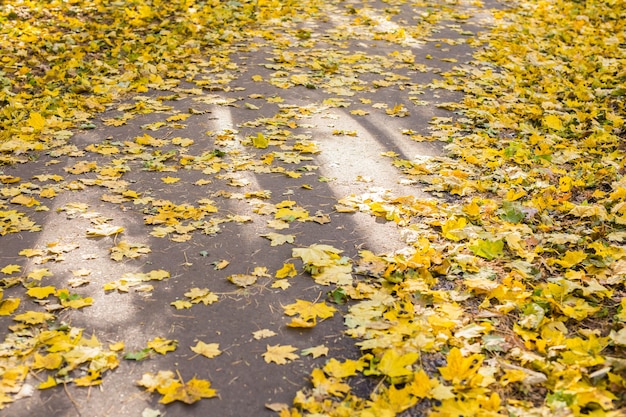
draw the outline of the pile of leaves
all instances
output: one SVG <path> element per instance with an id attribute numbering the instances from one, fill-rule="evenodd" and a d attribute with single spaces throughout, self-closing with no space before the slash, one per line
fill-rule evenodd
<path id="1" fill-rule="evenodd" d="M 509 10 L 495 12 L 496 24 L 492 32 L 482 35 L 474 66 L 458 67 L 431 86 L 465 93 L 465 99 L 454 107 L 463 117 L 434 133 L 449 140 L 447 157 L 392 161 L 409 180 L 423 186 L 441 199 L 419 199 L 412 196 L 351 196 L 341 201 L 341 208 L 352 207 L 395 222 L 412 249 L 384 257 L 363 251 L 354 266 L 364 279 L 342 289 L 354 301 L 345 319 L 348 334 L 356 338 L 364 354 L 359 361 L 345 361 L 340 370 L 327 366 L 312 375 L 313 388 L 301 391 L 294 401 L 297 408 L 281 416 L 324 415 L 392 416 L 416 406 L 431 409 L 430 416 L 569 415 L 618 416 L 626 410 L 626 302 L 624 284 L 626 277 L 626 240 L 625 113 L 626 78 L 624 5 L 614 1 L 524 1 Z M 345 382 L 358 375 L 379 378 L 372 395 L 362 397 L 353 393 Z"/>

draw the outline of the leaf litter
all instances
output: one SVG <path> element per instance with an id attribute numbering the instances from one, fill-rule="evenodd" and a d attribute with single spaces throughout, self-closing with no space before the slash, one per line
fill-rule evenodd
<path id="1" fill-rule="evenodd" d="M 42 202 L 90 187 L 103 190 L 102 202 L 139 209 L 152 238 L 188 243 L 196 234 L 217 236 L 225 223 L 246 224 L 263 215 L 276 231 L 305 222 L 330 223 L 328 212 L 314 215 L 293 199 L 273 203 L 270 190 L 252 190 L 246 175 L 272 174 L 293 180 L 315 172 L 314 156 L 320 152 L 313 137 L 292 134 L 309 116 L 330 108 L 343 109 L 362 119 L 377 115 L 408 120 L 424 94 L 464 93 L 460 102 L 439 104 L 458 113 L 453 117 L 434 117 L 426 133 L 418 125 L 402 132 L 410 140 L 447 142 L 443 156 L 407 160 L 393 150 L 384 154 L 406 184 L 418 185 L 433 198 L 387 194 L 350 195 L 337 200 L 337 213 L 362 212 L 394 224 L 408 247 L 390 255 L 362 250 L 352 259 L 340 248 L 321 243 L 300 246 L 298 234 L 263 233 L 271 246 L 296 245 L 291 254 L 318 285 L 332 288 L 330 300 L 348 300 L 344 310 L 320 302 L 297 299 L 283 308 L 293 327 L 312 327 L 339 312 L 362 354 L 357 360 L 331 357 L 311 373 L 310 386 L 298 391 L 291 408 L 275 407 L 281 417 L 307 415 L 396 415 L 424 406 L 430 416 L 491 415 L 620 415 L 624 412 L 626 324 L 623 283 L 625 272 L 624 96 L 624 6 L 615 0 L 583 2 L 525 0 L 489 11 L 479 1 L 463 8 L 432 2 L 387 1 L 384 20 L 365 4 L 340 11 L 350 23 L 326 31 L 331 48 L 316 49 L 317 33 L 288 24 L 318 17 L 323 9 L 319 2 L 252 2 L 181 5 L 157 1 L 123 8 L 104 2 L 13 2 L 2 11 L 2 44 L 0 162 L 30 164 L 28 155 L 45 151 L 52 160 L 93 155 L 93 160 L 70 161 L 64 175 L 36 175 L 29 181 L 0 172 L 0 237 L 45 228 L 32 219 L 49 208 Z M 46 268 L 22 271 L 21 264 L 4 264 L 0 313 L 14 321 L 0 347 L 0 408 L 22 396 L 28 373 L 44 374 L 39 390 L 71 382 L 78 386 L 97 386 L 118 366 L 123 343 L 114 349 L 61 320 L 57 310 L 88 308 L 95 300 L 39 281 L 56 278 Z M 320 102 L 306 105 L 285 104 L 281 97 L 250 96 L 247 101 L 220 94 L 234 92 L 240 66 L 223 53 L 206 54 L 218 45 L 223 51 L 255 36 L 276 41 L 273 56 L 263 67 L 273 73 L 251 76 L 251 80 L 281 89 L 306 88 L 330 95 Z M 247 137 L 231 127 L 205 134 L 216 146 L 196 153 L 198 139 L 161 135 L 161 128 L 182 129 L 213 106 L 227 106 L 261 112 L 265 103 L 279 105 L 275 116 L 260 116 L 237 127 L 255 131 Z M 160 403 L 192 402 L 217 396 L 209 381 L 160 371 L 146 374 L 136 384 L 161 396 Z M 75 203 L 62 207 L 68 216 L 85 216 L 91 223 L 84 236 L 115 241 L 109 248 L 111 261 L 134 261 L 150 253 L 150 246 L 118 238 L 128 231 Z M 142 133 L 122 141 L 109 140 L 80 149 L 71 143 L 72 129 L 92 130 L 95 116 L 107 110 L 104 126 L 122 126 L 147 114 L 164 118 L 140 125 Z M 451 69 L 444 71 L 423 65 L 407 47 L 412 43 L 466 44 L 476 48 L 471 66 L 442 55 L 438 59 Z M 169 272 L 156 269 L 146 273 L 132 272 L 104 285 L 103 291 L 153 291 L 149 282 L 169 279 Z M 217 183 L 225 188 L 195 203 L 168 197 L 167 187 L 178 187 L 186 172 L 194 172 L 196 187 Z M 20 255 L 37 263 L 63 262 L 64 254 L 77 249 L 53 243 L 45 249 L 23 248 Z M 398 46 L 389 57 L 349 51 L 340 44 L 349 38 Z M 219 302 L 221 295 L 194 286 L 172 307 L 182 309 Z M 267 345 L 263 360 L 282 365 L 301 359 L 294 345 Z M 483 11 L 494 18 L 489 30 L 475 37 L 461 31 L 458 24 Z M 147 350 L 122 356 L 128 359 L 148 358 L 150 350 L 163 355 L 175 350 L 179 342 L 158 336 L 149 341 Z M 407 103 L 383 103 L 357 97 L 390 88 L 409 91 Z M 162 195 L 140 188 L 127 178 L 136 170 L 158 174 Z M 226 278 L 247 292 L 271 275 L 264 273 L 233 273 Z M 405 3 L 421 9 L 412 23 L 388 30 L 381 21 L 393 21 Z M 190 350 L 211 358 L 220 354 L 219 344 L 199 342 Z M 404 71 L 438 74 L 425 85 L 414 84 Z M 275 279 L 293 278 L 300 272 L 286 259 Z M 247 203 L 248 212 L 225 214 L 223 201 Z M 189 113 L 176 113 L 167 101 L 193 99 Z M 376 378 L 375 387 L 363 395 L 353 385 L 366 378 Z M 301 355 L 328 356 L 328 349 L 322 345 L 301 350 Z M 443 26 L 466 38 L 435 38 Z M 336 130 L 337 141 L 358 137 L 358 131 Z M 272 329 L 254 332 L 254 339 L 278 336 Z M 305 52 L 284 47 L 297 38 Z M 215 261 L 215 269 L 225 268 L 229 260 Z M 199 26 L 215 28 L 199 36 Z M 150 90 L 168 94 L 153 98 Z M 322 5 L 336 11 L 337 3 Z M 183 18 L 162 20 L 166 14 Z"/>

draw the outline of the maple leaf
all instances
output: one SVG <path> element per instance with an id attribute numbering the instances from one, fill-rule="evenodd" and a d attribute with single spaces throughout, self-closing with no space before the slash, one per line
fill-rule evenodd
<path id="1" fill-rule="evenodd" d="M 136 382 L 139 385 L 145 388 L 149 392 L 153 392 L 158 390 L 163 387 L 167 387 L 169 385 L 174 381 L 175 375 L 172 371 L 160 371 L 156 374 L 147 373 L 142 375 L 142 379 Z"/>
<path id="2" fill-rule="evenodd" d="M 147 246 L 143 244 L 135 243 L 130 243 L 126 241 L 121 241 L 110 249 L 111 253 L 111 259 L 117 261 L 121 261 L 125 257 L 130 259 L 134 259 L 139 257 L 144 254 L 150 253 L 151 249 Z"/>
<path id="3" fill-rule="evenodd" d="M 27 276 L 28 278 L 37 281 L 41 281 L 44 277 L 48 277 L 53 276 L 53 275 L 48 268 L 42 268 L 31 271 Z"/>
<path id="4" fill-rule="evenodd" d="M 58 384 L 56 380 L 52 375 L 48 375 L 47 380 L 42 382 L 36 387 L 41 390 L 42 390 L 54 387 Z"/>
<path id="5" fill-rule="evenodd" d="M 43 130 L 46 124 L 46 120 L 40 113 L 36 112 L 31 112 L 30 114 L 27 122 L 29 126 L 30 126 L 37 131 L 39 131 Z"/>
<path id="6" fill-rule="evenodd" d="M 55 287 L 51 286 L 47 286 L 45 287 L 35 287 L 31 288 L 27 291 L 27 295 L 37 299 L 43 299 L 53 294 L 57 291 Z"/>
<path id="7" fill-rule="evenodd" d="M 207 344 L 201 341 L 197 341 L 199 342 L 194 346 L 190 347 L 191 350 L 196 353 L 204 356 L 208 358 L 212 358 L 218 356 L 223 352 L 219 348 L 219 343 L 213 343 Z"/>
<path id="8" fill-rule="evenodd" d="M 253 335 L 254 339 L 259 340 L 265 338 L 271 337 L 276 335 L 277 334 L 273 331 L 268 329 L 263 329 L 253 332 Z"/>
<path id="9" fill-rule="evenodd" d="M 252 273 L 252 275 L 259 277 L 264 277 L 271 278 L 271 276 L 268 272 L 268 268 L 266 267 L 255 267 Z"/>
<path id="10" fill-rule="evenodd" d="M 160 337 L 156 337 L 147 343 L 148 348 L 152 349 L 156 352 L 164 355 L 169 352 L 176 350 L 178 344 L 178 340 L 168 340 Z"/>
<path id="11" fill-rule="evenodd" d="M 216 391 L 210 387 L 211 385 L 209 381 L 205 380 L 197 379 L 194 377 L 186 383 L 174 382 L 158 391 L 164 396 L 158 401 L 163 404 L 168 404 L 175 401 L 180 401 L 186 404 L 192 404 L 203 398 L 211 398 L 217 395 Z"/>
<path id="12" fill-rule="evenodd" d="M 124 228 L 120 226 L 109 225 L 107 224 L 102 224 L 89 229 L 88 228 L 86 232 L 88 237 L 102 237 L 107 236 L 116 235 L 123 232 Z"/>
<path id="13" fill-rule="evenodd" d="M 419 354 L 416 352 L 411 352 L 404 354 L 400 354 L 394 349 L 387 349 L 383 355 L 376 369 L 385 375 L 386 375 L 392 378 L 404 377 L 412 374 L 412 371 L 407 367 L 414 363 L 419 358 Z"/>
<path id="14" fill-rule="evenodd" d="M 56 295 L 59 299 L 63 307 L 67 307 L 77 309 L 92 305 L 94 300 L 90 297 L 86 297 L 84 298 L 77 294 L 70 294 L 67 289 L 61 289 L 56 292 Z"/>
<path id="15" fill-rule="evenodd" d="M 348 359 L 341 362 L 334 358 L 330 358 L 327 362 L 323 368 L 323 371 L 330 376 L 340 379 L 356 375 L 358 370 L 359 371 L 363 370 L 363 363 L 359 361 Z"/>
<path id="16" fill-rule="evenodd" d="M 16 272 L 20 272 L 21 271 L 21 267 L 20 265 L 12 264 L 6 266 L 0 270 L 3 274 L 10 275 Z"/>
<path id="17" fill-rule="evenodd" d="M 13 320 L 27 324 L 37 325 L 54 319 L 54 315 L 48 313 L 29 311 L 15 316 L 14 315 Z"/>
<path id="18" fill-rule="evenodd" d="M 162 178 L 161 177 L 161 181 L 165 183 L 166 184 L 173 184 L 178 182 L 179 180 L 180 182 L 180 178 L 172 177 L 168 177 L 170 176 Z"/>
<path id="19" fill-rule="evenodd" d="M 318 317 L 322 319 L 331 318 L 336 310 L 333 306 L 328 306 L 325 302 L 315 303 L 299 299 L 294 303 L 283 307 L 286 315 L 290 316 L 299 315 L 287 325 L 291 327 L 315 327 Z"/>
<path id="20" fill-rule="evenodd" d="M 469 249 L 475 254 L 488 260 L 492 260 L 501 256 L 503 252 L 504 248 L 504 241 L 500 240 L 493 241 L 487 240 L 483 240 L 477 239 L 473 244 L 469 245 Z"/>
<path id="21" fill-rule="evenodd" d="M 285 364 L 294 360 L 300 357 L 294 352 L 298 349 L 290 345 L 275 345 L 273 346 L 267 345 L 267 350 L 262 355 L 265 361 L 265 362 L 269 363 L 273 362 L 277 364 Z"/>
<path id="22" fill-rule="evenodd" d="M 241 287 L 245 287 L 250 286 L 256 283 L 257 279 L 257 276 L 245 274 L 235 274 L 227 277 L 228 280 L 234 284 Z"/>
<path id="23" fill-rule="evenodd" d="M 207 288 L 202 289 L 198 288 L 193 288 L 184 294 L 186 297 L 190 298 L 190 302 L 193 304 L 197 304 L 202 303 L 205 305 L 209 305 L 215 302 L 219 299 L 217 295 L 213 293 Z"/>
<path id="24" fill-rule="evenodd" d="M 40 353 L 35 353 L 34 358 L 33 369 L 45 369 L 52 370 L 56 369 L 60 367 L 63 361 L 63 356 L 58 353 L 51 353 L 44 356 L 39 354 Z"/>
<path id="25" fill-rule="evenodd" d="M 271 242 L 271 246 L 277 246 L 281 245 L 285 243 L 293 243 L 295 239 L 295 235 L 284 235 L 277 233 L 271 232 L 271 233 L 260 235 L 261 236 L 266 238 L 270 240 Z"/>
<path id="26" fill-rule="evenodd" d="M 301 352 L 302 355 L 310 355 L 314 358 L 317 358 L 323 356 L 327 356 L 329 351 L 328 347 L 327 347 L 323 345 L 319 345 L 317 346 L 305 349 L 304 348 Z"/>
<path id="27" fill-rule="evenodd" d="M 190 301 L 185 300 L 178 300 L 176 301 L 172 302 L 169 304 L 173 306 L 178 310 L 191 308 L 193 305 Z"/>
<path id="28" fill-rule="evenodd" d="M 279 279 L 290 277 L 293 277 L 297 275 L 297 271 L 294 264 L 290 263 L 285 263 L 282 268 L 276 271 L 275 276 L 278 280 Z"/>
<path id="29" fill-rule="evenodd" d="M 261 149 L 263 149 L 267 148 L 269 144 L 269 140 L 261 133 L 258 133 L 257 136 L 252 138 L 252 142 L 254 147 Z"/>
<path id="30" fill-rule="evenodd" d="M 10 315 L 19 307 L 20 303 L 21 302 L 19 298 L 8 298 L 0 301 L 0 316 L 6 316 Z"/>
<path id="31" fill-rule="evenodd" d="M 479 354 L 472 354 L 466 358 L 464 358 L 459 348 L 452 348 L 449 353 L 447 359 L 447 365 L 443 367 L 438 368 L 443 378 L 451 382 L 456 385 L 467 384 L 471 384 L 472 380 L 476 375 L 482 364 L 483 356 Z"/>
<path id="32" fill-rule="evenodd" d="M 311 382 L 315 388 L 321 391 L 336 396 L 340 397 L 350 391 L 350 386 L 337 378 L 328 378 L 325 374 L 321 369 L 314 369 L 311 373 Z"/>

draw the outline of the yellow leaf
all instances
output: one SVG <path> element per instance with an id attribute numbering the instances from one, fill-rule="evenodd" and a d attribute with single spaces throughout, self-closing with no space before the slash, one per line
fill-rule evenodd
<path id="1" fill-rule="evenodd" d="M 14 264 L 10 264 L 1 269 L 0 272 L 2 272 L 4 274 L 8 275 L 12 274 L 16 272 L 20 272 L 21 270 L 21 266 L 19 265 Z"/>
<path id="2" fill-rule="evenodd" d="M 549 128 L 555 130 L 561 130 L 563 129 L 563 125 L 561 120 L 558 116 L 550 114 L 550 115 L 545 116 L 543 119 L 543 124 Z"/>
<path id="3" fill-rule="evenodd" d="M 267 345 L 267 351 L 262 354 L 266 363 L 270 363 L 273 362 L 279 364 L 285 364 L 294 360 L 300 357 L 294 352 L 298 349 L 290 345 L 275 345 L 273 346 Z"/>
<path id="4" fill-rule="evenodd" d="M 10 315 L 19 307 L 20 303 L 20 299 L 18 298 L 8 298 L 1 301 L 0 302 L 0 316 L 6 316 Z"/>
<path id="5" fill-rule="evenodd" d="M 327 393 L 334 396 L 343 397 L 345 393 L 349 392 L 351 388 L 348 384 L 341 382 L 341 379 L 333 377 L 328 378 L 321 369 L 317 368 L 312 371 L 311 376 L 311 381 L 316 390 Z M 374 417 L 376 415 L 369 414 L 371 415 L 364 414 L 364 416 L 370 417 Z"/>
<path id="6" fill-rule="evenodd" d="M 217 270 L 221 270 L 227 267 L 230 263 L 228 260 L 222 260 L 214 263 L 214 269 Z"/>
<path id="7" fill-rule="evenodd" d="M 317 358 L 323 356 L 327 356 L 329 351 L 328 347 L 327 347 L 323 345 L 320 345 L 306 349 L 303 349 L 301 352 L 302 355 L 310 355 L 314 358 Z"/>
<path id="8" fill-rule="evenodd" d="M 409 115 L 409 113 L 407 109 L 401 104 L 397 104 L 391 109 L 387 109 L 386 112 L 389 115 L 397 117 L 405 117 Z"/>
<path id="9" fill-rule="evenodd" d="M 282 245 L 285 243 L 293 243 L 295 239 L 295 235 L 284 235 L 277 233 L 273 232 L 269 232 L 271 233 L 261 235 L 259 236 L 269 239 L 271 242 L 271 246 L 277 246 Z"/>
<path id="10" fill-rule="evenodd" d="M 308 75 L 304 74 L 295 74 L 297 75 L 292 75 L 290 78 L 291 82 L 297 85 L 305 85 L 310 83 Z"/>
<path id="11" fill-rule="evenodd" d="M 288 277 L 293 277 L 297 275 L 297 271 L 294 264 L 292 263 L 285 263 L 282 268 L 276 271 L 275 276 L 276 278 L 280 279 Z"/>
<path id="12" fill-rule="evenodd" d="M 44 356 L 39 354 L 35 352 L 33 366 L 32 364 L 33 369 L 42 369 L 53 370 L 59 368 L 63 362 L 63 356 L 59 353 L 50 353 Z"/>
<path id="13" fill-rule="evenodd" d="M 88 237 L 101 237 L 115 235 L 121 233 L 125 230 L 124 227 L 111 225 L 107 224 L 96 225 L 94 228 L 87 229 L 86 233 Z"/>
<path id="14" fill-rule="evenodd" d="M 28 312 L 17 315 L 13 318 L 16 321 L 34 325 L 41 324 L 47 321 L 54 320 L 55 316 L 49 313 L 30 311 L 26 311 Z"/>
<path id="15" fill-rule="evenodd" d="M 464 236 L 457 233 L 466 227 L 467 223 L 467 219 L 464 217 L 460 217 L 458 218 L 451 218 L 441 225 L 442 235 L 446 238 L 455 241 L 460 241 Z"/>
<path id="16" fill-rule="evenodd" d="M 254 339 L 259 340 L 265 338 L 271 337 L 276 335 L 277 334 L 273 331 L 268 329 L 264 329 L 253 332 L 253 335 Z"/>
<path id="17" fill-rule="evenodd" d="M 234 275 L 230 275 L 227 279 L 234 284 L 241 287 L 246 287 L 255 284 L 257 280 L 257 277 L 253 275 L 243 274 L 235 274 Z"/>
<path id="18" fill-rule="evenodd" d="M 218 356 L 223 352 L 219 348 L 219 343 L 213 343 L 207 344 L 201 341 L 197 341 L 199 342 L 194 346 L 190 347 L 191 350 L 196 353 L 204 356 L 208 358 L 212 358 Z"/>
<path id="19" fill-rule="evenodd" d="M 56 293 L 56 288 L 52 286 L 48 286 L 44 287 L 35 287 L 31 288 L 27 291 L 27 295 L 37 299 L 42 299 L 46 298 L 52 294 Z"/>
<path id="20" fill-rule="evenodd" d="M 469 386 L 471 380 L 475 377 L 483 362 L 483 356 L 479 354 L 473 354 L 465 358 L 457 347 L 450 349 L 447 359 L 447 365 L 443 367 L 438 367 L 439 371 L 443 378 L 451 382 L 455 385 L 464 385 Z"/>
<path id="21" fill-rule="evenodd" d="M 22 205 L 28 207 L 37 206 L 41 203 L 34 198 L 30 196 L 26 196 L 22 194 L 20 194 L 12 199 L 10 203 Z"/>
<path id="22" fill-rule="evenodd" d="M 280 281 L 275 281 L 271 284 L 271 288 L 276 288 L 284 290 L 290 287 L 291 285 L 288 281 L 282 280 Z"/>
<path id="23" fill-rule="evenodd" d="M 359 371 L 363 370 L 363 362 L 354 360 L 346 359 L 343 363 L 334 358 L 330 358 L 326 364 L 323 368 L 324 372 L 330 376 L 341 379 L 347 377 L 356 375 L 358 370 Z"/>
<path id="24" fill-rule="evenodd" d="M 172 143 L 183 147 L 188 147 L 194 144 L 194 140 L 189 138 L 188 138 L 177 137 L 172 139 Z"/>
<path id="25" fill-rule="evenodd" d="M 266 267 L 256 266 L 258 267 L 255 267 L 252 273 L 252 275 L 259 277 L 264 277 L 271 278 L 271 276 L 268 272 L 268 268 Z"/>
<path id="26" fill-rule="evenodd" d="M 578 264 L 587 258 L 587 255 L 582 251 L 566 251 L 565 255 L 562 259 L 553 261 L 560 265 L 564 268 L 570 268 L 573 266 Z"/>
<path id="27" fill-rule="evenodd" d="M 55 387 L 57 384 L 56 380 L 50 375 L 49 374 L 47 380 L 41 383 L 36 387 L 41 390 L 42 390 L 50 388 Z"/>
<path id="28" fill-rule="evenodd" d="M 149 348 L 160 354 L 165 354 L 168 352 L 174 351 L 176 349 L 178 342 L 177 340 L 168 340 L 160 337 L 156 337 L 156 338 L 152 340 L 147 343 L 148 348 Z"/>
<path id="29" fill-rule="evenodd" d="M 168 177 L 161 178 L 161 181 L 165 183 L 166 184 L 172 184 L 177 182 L 180 181 L 180 178 L 172 177 L 168 176 Z"/>
<path id="30" fill-rule="evenodd" d="M 522 189 L 518 190 L 513 189 L 509 189 L 504 197 L 506 201 L 508 201 L 512 202 L 518 200 L 526 195 L 527 193 L 526 191 Z"/>
<path id="31" fill-rule="evenodd" d="M 202 289 L 198 288 L 193 288 L 184 294 L 186 297 L 190 298 L 190 303 L 195 304 L 202 303 L 206 305 L 209 305 L 217 301 L 218 301 L 218 296 L 210 291 L 210 290 L 206 288 Z"/>
<path id="32" fill-rule="evenodd" d="M 41 256 L 45 253 L 43 250 L 37 249 L 29 249 L 31 248 L 22 250 L 18 253 L 20 256 L 24 256 L 28 258 L 36 256 Z"/>
<path id="33" fill-rule="evenodd" d="M 43 188 L 39 194 L 40 197 L 45 198 L 52 198 L 56 196 L 57 194 L 55 190 L 51 188 L 45 188 L 44 190 Z"/>
<path id="34" fill-rule="evenodd" d="M 180 401 L 187 404 L 192 404 L 203 398 L 210 398 L 216 396 L 216 391 L 210 388 L 211 385 L 209 381 L 193 378 L 186 383 L 187 384 L 177 383 L 172 384 L 167 388 L 162 391 L 163 396 L 159 402 L 163 404 L 168 404 L 174 401 Z"/>
<path id="35" fill-rule="evenodd" d="M 407 376 L 412 374 L 412 370 L 407 368 L 414 363 L 419 357 L 419 353 L 415 352 L 411 352 L 401 355 L 394 349 L 387 349 L 383 355 L 378 365 L 377 369 L 382 373 L 392 378 L 402 377 Z"/>
<path id="36" fill-rule="evenodd" d="M 317 316 L 323 320 L 332 317 L 336 309 L 333 307 L 328 305 L 324 302 L 318 303 L 314 303 L 298 299 L 295 303 L 283 307 L 285 314 L 289 316 L 300 315 L 287 325 L 291 327 L 311 327 L 316 324 Z"/>
<path id="37" fill-rule="evenodd" d="M 430 392 L 433 387 L 433 384 L 428 375 L 422 370 L 418 370 L 420 371 L 414 373 L 413 380 L 410 384 L 411 390 L 411 394 L 419 398 L 425 398 L 429 396 Z"/>
<path id="38" fill-rule="evenodd" d="M 256 137 L 253 137 L 252 140 L 253 145 L 255 148 L 264 149 L 268 147 L 269 145 L 269 141 L 263 134 L 259 132 Z"/>
<path id="39" fill-rule="evenodd" d="M 36 112 L 31 112 L 27 121 L 28 125 L 37 131 L 39 131 L 43 130 L 46 124 L 46 120 L 40 113 Z"/>
<path id="40" fill-rule="evenodd" d="M 171 303 L 169 304 L 175 307 L 178 310 L 191 308 L 193 305 L 190 301 L 184 300 L 178 300 Z"/>
<path id="41" fill-rule="evenodd" d="M 85 277 L 90 275 L 92 271 L 84 268 L 82 268 L 80 269 L 71 271 L 74 276 L 79 277 Z"/>
<path id="42" fill-rule="evenodd" d="M 144 254 L 150 253 L 151 249 L 147 246 L 143 244 L 137 243 L 130 243 L 124 240 L 123 240 L 110 249 L 111 253 L 110 258 L 116 261 L 122 261 L 124 257 L 131 259 L 137 258 Z"/>
<path id="43" fill-rule="evenodd" d="M 492 260 L 498 258 L 503 254 L 504 248 L 504 241 L 500 240 L 493 241 L 487 240 L 477 239 L 469 245 L 469 249 L 476 255 L 488 260 Z"/>
<path id="44" fill-rule="evenodd" d="M 159 391 L 161 389 L 166 388 L 174 382 L 176 382 L 174 373 L 170 371 L 160 371 L 156 374 L 147 373 L 142 375 L 142 380 L 136 381 L 137 385 L 144 387 L 149 392 Z"/>
<path id="45" fill-rule="evenodd" d="M 124 341 L 120 341 L 115 343 L 109 344 L 109 350 L 116 352 L 122 351 L 124 349 L 125 345 Z"/>
<path id="46" fill-rule="evenodd" d="M 39 268 L 41 269 L 34 270 L 30 272 L 27 276 L 27 278 L 37 281 L 39 281 L 45 277 L 53 276 L 53 275 L 49 270 L 48 268 Z"/>
<path id="47" fill-rule="evenodd" d="M 87 387 L 100 385 L 102 382 L 100 372 L 91 372 L 91 370 L 88 374 L 82 377 L 74 379 L 73 383 L 77 386 Z"/>
<path id="48" fill-rule="evenodd" d="M 181 114 L 172 115 L 166 119 L 167 122 L 182 121 L 184 121 L 192 115 L 190 114 L 185 114 L 181 113 Z"/>

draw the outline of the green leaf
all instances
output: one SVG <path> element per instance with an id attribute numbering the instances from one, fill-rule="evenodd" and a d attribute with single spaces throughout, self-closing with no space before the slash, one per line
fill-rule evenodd
<path id="1" fill-rule="evenodd" d="M 500 216 L 505 221 L 516 224 L 520 222 L 525 218 L 525 214 L 521 208 L 522 206 L 518 203 L 506 201 L 502 205 L 502 210 Z"/>
<path id="2" fill-rule="evenodd" d="M 488 260 L 492 260 L 501 256 L 503 252 L 504 246 L 504 242 L 501 240 L 492 241 L 488 240 L 482 240 L 478 239 L 480 240 L 476 240 L 474 244 L 469 246 L 469 249 L 476 255 Z"/>
<path id="3" fill-rule="evenodd" d="M 141 361 L 149 357 L 152 350 L 153 349 L 147 348 L 145 348 L 141 350 L 136 352 L 129 352 L 124 355 L 123 358 L 129 360 Z"/>
<path id="4" fill-rule="evenodd" d="M 332 302 L 336 303 L 337 304 L 343 304 L 347 302 L 348 297 L 344 289 L 342 288 L 338 288 L 336 289 L 327 293 L 330 297 Z"/>

